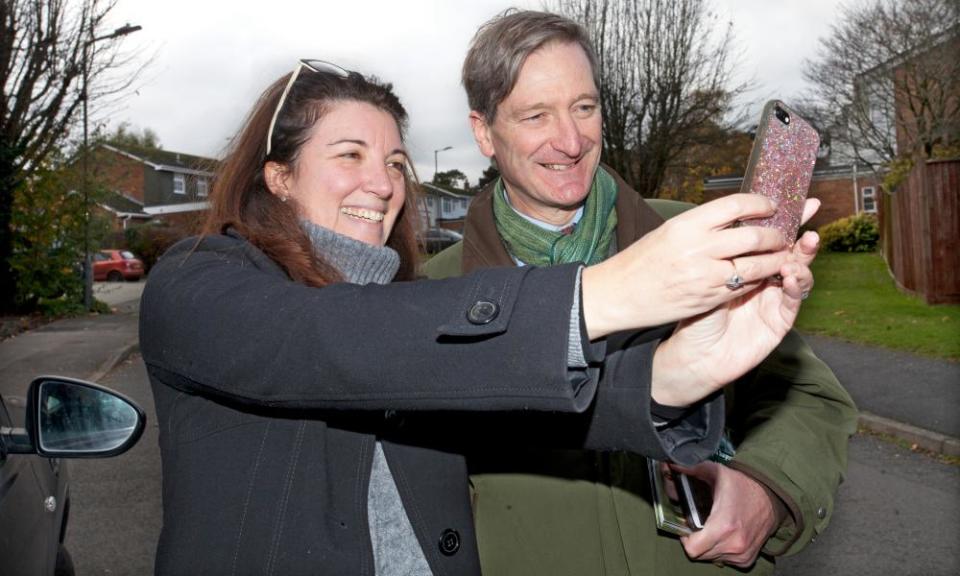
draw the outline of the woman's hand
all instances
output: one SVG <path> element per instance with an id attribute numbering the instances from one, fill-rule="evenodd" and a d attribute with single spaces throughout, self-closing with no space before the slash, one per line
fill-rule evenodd
<path id="1" fill-rule="evenodd" d="M 780 230 L 753 226 L 731 227 L 733 223 L 743 219 L 768 216 L 775 211 L 775 205 L 768 198 L 753 194 L 733 194 L 699 206 L 673 218 L 605 262 L 587 268 L 583 274 L 583 300 L 585 319 L 590 338 L 595 339 L 616 331 L 643 328 L 674 322 L 706 312 L 759 286 L 763 280 L 777 274 L 791 256 Z M 742 288 L 731 290 L 726 283 L 735 275 L 739 275 L 744 283 Z"/>
<path id="2" fill-rule="evenodd" d="M 802 301 L 813 287 L 813 276 L 809 267 L 816 255 L 819 240 L 815 232 L 807 232 L 794 246 L 779 272 L 783 280 L 761 280 L 756 286 L 709 312 L 681 321 L 670 338 L 660 344 L 653 358 L 652 397 L 660 404 L 675 406 L 689 405 L 705 397 L 741 376 L 756 366 L 773 351 L 793 325 L 799 312 Z M 818 210 L 819 202 L 809 201 L 804 214 L 804 222 Z"/>

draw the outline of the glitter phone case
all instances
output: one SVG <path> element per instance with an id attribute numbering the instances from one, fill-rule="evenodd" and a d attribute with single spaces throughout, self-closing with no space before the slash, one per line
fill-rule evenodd
<path id="1" fill-rule="evenodd" d="M 812 176 L 820 141 L 817 131 L 801 117 L 778 100 L 768 101 L 764 107 L 741 188 L 741 193 L 752 193 L 765 195 L 777 201 L 778 209 L 774 215 L 766 218 L 743 220 L 741 224 L 779 228 L 791 244 L 797 237 L 805 200 Z"/>

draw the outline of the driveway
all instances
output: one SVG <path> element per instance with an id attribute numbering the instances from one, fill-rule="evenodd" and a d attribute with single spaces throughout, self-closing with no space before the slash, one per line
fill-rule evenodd
<path id="1" fill-rule="evenodd" d="M 143 279 L 136 282 L 95 282 L 93 288 L 93 294 L 95 298 L 105 303 L 111 307 L 116 307 L 130 302 L 139 301 L 146 281 Z"/>

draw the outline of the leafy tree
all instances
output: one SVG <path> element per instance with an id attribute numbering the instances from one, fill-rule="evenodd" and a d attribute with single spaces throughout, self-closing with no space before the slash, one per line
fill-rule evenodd
<path id="1" fill-rule="evenodd" d="M 25 184 L 36 172 L 48 169 L 47 159 L 64 144 L 76 122 L 84 97 L 82 64 L 86 55 L 90 99 L 123 93 L 135 80 L 138 73 L 109 74 L 131 63 L 136 55 L 123 55 L 119 50 L 120 37 L 111 38 L 105 22 L 116 0 L 4 0 L 0 5 L 0 87 L 4 91 L 0 107 L 0 311 L 14 308 L 17 281 L 10 262 L 13 249 L 12 218 L 16 190 L 31 190 Z"/>
<path id="2" fill-rule="evenodd" d="M 448 170 L 436 173 L 433 179 L 432 184 L 439 186 L 464 190 L 469 188 L 469 182 L 467 176 L 461 171 L 457 169 Z"/>
<path id="3" fill-rule="evenodd" d="M 960 3 L 955 0 L 872 0 L 844 6 L 829 35 L 821 39 L 817 56 L 805 63 L 804 75 L 812 84 L 812 108 L 823 124 L 831 128 L 836 153 L 879 170 L 887 168 L 898 156 L 908 161 L 915 155 L 926 158 L 937 155 L 937 148 L 960 145 Z"/>
<path id="4" fill-rule="evenodd" d="M 703 200 L 703 179 L 713 176 L 742 174 L 747 164 L 752 147 L 752 134 L 743 131 L 727 129 L 721 126 L 709 123 L 700 129 L 700 143 L 691 145 L 681 153 L 667 170 L 659 188 L 659 197 L 699 203 Z"/>
<path id="5" fill-rule="evenodd" d="M 85 225 L 83 196 L 79 191 L 81 176 L 78 165 L 62 161 L 58 154 L 54 154 L 20 183 L 14 195 L 12 226 L 13 250 L 9 259 L 10 267 L 17 277 L 15 300 L 18 308 L 53 314 L 76 312 L 83 309 L 83 292 L 82 269 Z M 107 220 L 94 214 L 92 225 L 96 237 L 101 236 L 108 226 Z M 98 186 L 93 186 L 91 194 L 95 199 L 101 191 Z"/>
<path id="6" fill-rule="evenodd" d="M 733 35 L 730 27 L 718 26 L 718 17 L 709 11 L 706 0 L 555 0 L 556 9 L 582 24 L 591 36 L 598 59 L 603 120 L 603 160 L 618 172 L 645 197 L 656 196 L 665 176 L 691 146 L 722 143 L 722 138 L 712 142 L 705 140 L 708 136 L 722 136 L 726 130 L 705 130 L 709 125 L 729 129 L 741 121 L 729 115 L 733 99 L 748 87 L 744 84 L 734 85 L 732 81 L 733 66 L 728 58 Z"/>
<path id="7" fill-rule="evenodd" d="M 485 188 L 490 183 L 500 177 L 499 171 L 495 163 L 493 161 L 484 171 L 481 175 L 474 189 L 478 192 Z"/>
<path id="8" fill-rule="evenodd" d="M 123 122 L 116 127 L 113 132 L 105 135 L 102 139 L 105 143 L 114 145 L 120 148 L 130 150 L 162 150 L 158 135 L 154 130 L 147 128 L 138 131 L 127 122 Z"/>

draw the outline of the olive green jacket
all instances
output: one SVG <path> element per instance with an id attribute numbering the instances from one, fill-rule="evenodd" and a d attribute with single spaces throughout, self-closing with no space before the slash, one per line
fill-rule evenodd
<path id="1" fill-rule="evenodd" d="M 576 575 L 611 574 L 654 575 L 735 573 L 733 568 L 720 569 L 708 562 L 690 562 L 677 538 L 657 531 L 649 494 L 646 461 L 633 453 L 535 452 L 468 454 L 481 564 L 485 575 Z M 797 553 L 827 527 L 833 511 L 835 492 L 846 470 L 848 438 L 856 428 L 857 412 L 852 400 L 829 369 L 793 331 L 759 367 L 726 389 L 728 428 L 738 452 L 730 466 L 753 477 L 779 496 L 789 511 L 788 517 L 767 544 L 750 574 L 772 574 L 772 556 Z M 433 257 L 422 270 L 430 278 L 453 277 L 480 267 L 515 265 L 495 232 L 490 186 L 474 199 L 466 219 L 464 240 Z M 668 201 L 645 201 L 611 170 L 618 182 L 616 245 L 627 246 L 663 222 L 660 214 L 669 218 L 691 205 Z"/>

